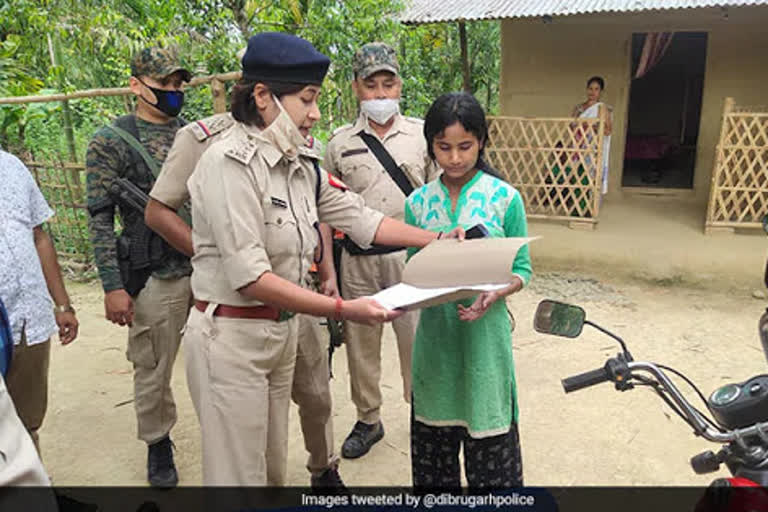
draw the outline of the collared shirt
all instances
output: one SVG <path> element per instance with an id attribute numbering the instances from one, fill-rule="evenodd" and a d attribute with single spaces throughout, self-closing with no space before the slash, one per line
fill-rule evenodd
<path id="1" fill-rule="evenodd" d="M 35 246 L 33 230 L 51 217 L 54 213 L 48 205 L 29 171 L 19 159 L 0 149 L 0 295 L 8 311 L 15 345 L 21 341 L 22 330 L 26 330 L 26 338 L 29 345 L 45 342 L 57 331 L 52 301 L 44 277 L 40 260 Z"/>
<path id="2" fill-rule="evenodd" d="M 323 165 L 326 170 L 343 181 L 350 189 L 363 197 L 367 206 L 399 220 L 403 220 L 405 195 L 390 176 L 359 135 L 362 131 L 380 139 L 382 144 L 408 178 L 415 190 L 438 177 L 441 171 L 429 157 L 423 132 L 423 120 L 398 115 L 392 126 L 382 139 L 373 130 L 364 116 L 360 115 L 354 125 L 347 125 L 336 130 L 328 143 Z"/>
<path id="3" fill-rule="evenodd" d="M 186 204 L 190 196 L 187 187 L 187 182 L 204 151 L 235 123 L 231 113 L 215 114 L 215 115 L 186 125 L 177 132 L 173 143 L 166 157 L 158 177 L 149 195 L 154 199 L 175 210 L 179 209 Z"/>
<path id="4" fill-rule="evenodd" d="M 237 123 L 204 153 L 188 182 L 192 206 L 193 228 L 192 289 L 196 299 L 218 304 L 242 306 L 257 305 L 261 303 L 241 294 L 238 290 L 257 280 L 267 271 L 302 287 L 319 240 L 316 223 L 324 222 L 344 231 L 360 246 L 369 247 L 384 216 L 364 206 L 362 198 L 330 179 L 327 173 L 322 170 L 318 201 L 316 197 L 317 174 L 312 163 L 318 156 L 309 148 L 282 151 L 257 129 Z"/>

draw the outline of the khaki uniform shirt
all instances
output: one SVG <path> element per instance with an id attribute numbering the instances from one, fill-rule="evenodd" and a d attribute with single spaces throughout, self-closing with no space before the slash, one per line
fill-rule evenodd
<path id="1" fill-rule="evenodd" d="M 397 185 L 358 134 L 362 131 L 378 137 L 370 126 L 365 117 L 361 115 L 354 125 L 346 125 L 334 131 L 326 150 L 323 166 L 326 170 L 343 181 L 350 189 L 363 197 L 367 206 L 399 220 L 404 220 L 405 196 Z M 438 177 L 440 170 L 429 157 L 423 132 L 423 120 L 407 117 L 398 114 L 392 126 L 381 142 L 409 179 L 415 190 Z"/>
<path id="2" fill-rule="evenodd" d="M 312 262 L 314 250 L 320 238 L 314 223 L 321 221 L 344 231 L 361 247 L 370 247 L 383 215 L 366 207 L 362 198 L 330 179 L 326 172 L 321 171 L 319 199 L 316 203 L 316 174 L 312 161 L 317 158 L 316 151 L 303 147 L 300 152 L 287 157 L 256 129 L 240 123 L 236 124 L 204 153 L 188 183 L 192 204 L 194 252 L 192 282 L 193 293 L 196 299 L 218 304 L 237 305 L 260 305 L 257 301 L 248 298 L 236 291 L 257 280 L 265 272 L 269 271 L 300 286 Z"/>
<path id="3" fill-rule="evenodd" d="M 175 210 L 180 209 L 189 198 L 189 193 L 187 189 L 187 182 L 204 151 L 235 122 L 230 113 L 212 115 L 200 121 L 193 122 L 186 125 L 177 132 L 174 142 L 164 162 L 160 173 L 149 195 L 154 199 Z"/>

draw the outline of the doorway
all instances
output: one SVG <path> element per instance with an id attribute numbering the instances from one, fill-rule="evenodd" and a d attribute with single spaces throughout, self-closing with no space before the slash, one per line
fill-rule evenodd
<path id="1" fill-rule="evenodd" d="M 633 34 L 632 39 L 631 65 L 632 75 L 630 86 L 627 133 L 622 181 L 623 187 L 640 187 L 680 189 L 692 189 L 700 121 L 706 60 L 707 32 L 676 32 L 678 33 Z"/>

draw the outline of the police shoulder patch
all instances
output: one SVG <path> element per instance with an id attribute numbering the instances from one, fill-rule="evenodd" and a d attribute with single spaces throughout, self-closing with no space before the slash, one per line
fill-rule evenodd
<path id="1" fill-rule="evenodd" d="M 342 181 L 326 171 L 329 185 L 334 188 L 338 189 L 342 191 L 347 191 L 348 189 L 347 185 L 342 182 Z"/>
<path id="2" fill-rule="evenodd" d="M 244 137 L 238 137 L 237 140 L 233 141 L 229 148 L 225 151 L 225 155 L 247 166 L 256 152 L 257 146 L 256 138 L 251 135 L 248 135 Z"/>

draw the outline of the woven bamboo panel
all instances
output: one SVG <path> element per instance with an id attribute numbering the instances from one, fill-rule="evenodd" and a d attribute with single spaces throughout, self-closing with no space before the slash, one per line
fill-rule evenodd
<path id="1" fill-rule="evenodd" d="M 87 224 L 88 218 L 85 203 L 85 166 L 74 164 L 61 164 L 26 162 L 27 166 L 33 174 L 43 194 L 51 208 L 55 211 L 55 215 L 48 221 L 48 231 L 54 242 L 59 257 L 79 263 L 86 264 L 90 263 L 92 256 Z"/>
<path id="2" fill-rule="evenodd" d="M 489 139 L 486 151 L 489 163 L 507 177 L 508 181 L 521 192 L 528 217 L 577 220 L 586 218 L 595 223 L 598 215 L 602 166 L 602 137 L 594 136 L 602 131 L 602 119 L 545 118 L 489 117 Z"/>
<path id="3" fill-rule="evenodd" d="M 720 140 L 717 149 L 706 225 L 708 231 L 714 228 L 760 227 L 762 218 L 768 213 L 768 112 L 745 112 L 733 106 L 733 101 L 728 99 L 724 110 Z"/>

